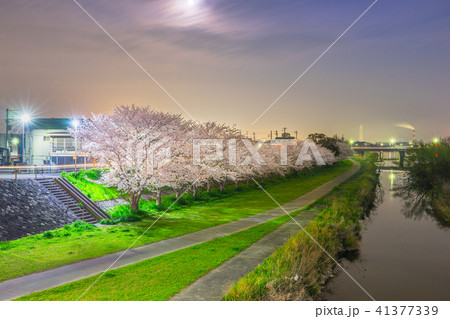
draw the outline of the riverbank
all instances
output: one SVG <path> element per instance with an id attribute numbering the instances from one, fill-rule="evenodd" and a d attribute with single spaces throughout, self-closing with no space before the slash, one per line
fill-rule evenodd
<path id="1" fill-rule="evenodd" d="M 376 165 L 372 162 L 364 162 L 361 173 L 333 191 L 324 202 L 330 205 L 311 223 L 268 258 L 252 272 L 240 280 L 236 284 L 223 299 L 226 300 L 309 300 L 318 298 L 327 279 L 331 276 L 335 263 L 328 255 L 336 258 L 345 251 L 356 250 L 358 246 L 360 229 L 359 220 L 365 217 L 367 211 L 373 203 L 375 198 L 375 192 L 378 182 Z"/>
<path id="2" fill-rule="evenodd" d="M 74 227 L 69 226 L 51 232 L 52 236 L 35 235 L 9 242 L 0 242 L 0 265 L 3 269 L 0 273 L 0 281 L 77 262 L 83 260 L 102 256 L 126 249 L 139 237 L 139 241 L 134 244 L 135 247 L 179 236 L 230 222 L 264 212 L 275 207 L 275 203 L 266 196 L 261 196 L 261 191 L 255 188 L 243 191 L 238 189 L 227 197 L 214 200 L 207 200 L 184 206 L 180 206 L 164 215 L 152 227 L 150 231 L 145 232 L 147 228 L 155 222 L 159 215 L 149 215 L 139 222 L 127 223 L 106 227 Z M 345 172 L 352 167 L 351 161 L 342 161 L 331 166 L 311 170 L 302 174 L 271 182 L 267 181 L 264 186 L 283 204 L 311 191 Z"/>
<path id="3" fill-rule="evenodd" d="M 112 300 L 159 300 L 182 289 L 222 262 L 236 254 L 241 250 L 252 244 L 267 233 L 271 233 L 277 227 L 287 221 L 292 224 L 290 218 L 286 215 L 285 210 L 291 211 L 294 216 L 298 213 L 298 210 L 308 206 L 332 191 L 336 187 L 359 171 L 360 164 L 355 162 L 351 169 L 312 191 L 284 205 L 283 208 L 277 207 L 260 214 L 204 230 L 137 248 L 122 256 L 121 252 L 106 256 L 15 279 L 0 283 L 0 300 L 12 299 L 25 294 L 58 286 L 60 287 L 23 297 L 34 299 L 48 298 L 54 300 L 77 298 L 97 279 L 101 278 L 101 284 L 89 290 L 89 295 L 84 295 L 82 299 L 93 300 L 105 299 Z M 297 228 L 288 227 L 288 237 L 284 234 L 268 246 L 268 253 L 261 260 L 270 255 L 274 248 L 273 244 L 278 241 L 280 246 L 292 235 L 296 233 Z M 305 225 L 321 212 L 319 211 L 303 211 L 298 217 L 298 222 Z M 100 273 L 109 267 L 114 261 L 114 267 L 103 276 L 99 277 Z M 130 280 L 130 272 L 136 279 L 134 287 Z M 226 282 L 219 299 L 225 294 L 228 282 Z M 146 279 L 150 286 L 142 284 L 142 277 Z M 77 281 L 78 279 L 96 274 L 96 276 Z M 226 243 L 220 250 L 219 247 L 224 243 Z"/>

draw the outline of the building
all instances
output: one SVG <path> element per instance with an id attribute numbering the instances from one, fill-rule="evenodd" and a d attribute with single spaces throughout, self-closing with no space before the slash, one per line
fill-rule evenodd
<path id="1" fill-rule="evenodd" d="M 89 154 L 80 152 L 82 146 L 80 140 L 75 146 L 75 137 L 70 134 L 67 129 L 71 127 L 71 120 L 64 118 L 42 118 L 33 120 L 29 125 L 28 131 L 26 132 L 25 153 L 25 161 L 31 165 L 66 165 L 75 163 L 75 152 L 77 149 L 77 164 L 90 163 Z"/>
<path id="2" fill-rule="evenodd" d="M 2 137 L 6 141 L 2 144 L 8 144 L 1 151 L 3 155 L 2 165 L 9 164 L 35 165 L 44 166 L 75 164 L 75 155 L 77 152 L 77 164 L 91 163 L 92 161 L 89 154 L 81 152 L 81 141 L 77 141 L 77 146 L 75 146 L 75 137 L 71 135 L 68 131 L 72 123 L 72 119 L 62 118 L 34 118 L 24 125 L 17 118 L 9 118 L 8 129 Z"/>

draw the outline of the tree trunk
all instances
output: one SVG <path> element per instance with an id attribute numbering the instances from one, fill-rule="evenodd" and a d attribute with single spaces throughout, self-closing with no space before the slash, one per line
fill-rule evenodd
<path id="1" fill-rule="evenodd" d="M 210 193 L 211 186 L 211 182 L 209 180 L 206 185 L 207 187 L 207 192 Z"/>
<path id="2" fill-rule="evenodd" d="M 221 193 L 224 189 L 224 183 L 220 182 L 222 183 L 219 183 L 219 190 Z"/>
<path id="3" fill-rule="evenodd" d="M 249 186 L 250 180 L 248 178 L 246 181 L 246 185 Z"/>
<path id="4" fill-rule="evenodd" d="M 191 187 L 193 187 L 193 197 L 195 198 L 197 196 L 197 192 L 198 188 L 195 184 Z"/>
<path id="5" fill-rule="evenodd" d="M 261 180 L 262 182 L 263 184 L 265 179 L 263 176 Z"/>
<path id="6" fill-rule="evenodd" d="M 161 205 L 161 190 L 159 189 L 157 190 L 156 199 L 156 203 L 157 205 Z"/>
<path id="7" fill-rule="evenodd" d="M 142 194 L 130 194 L 130 210 L 134 211 L 138 211 L 139 209 L 139 202 L 141 195 Z"/>
<path id="8" fill-rule="evenodd" d="M 179 200 L 181 192 L 180 190 L 176 189 L 175 188 L 176 200 Z"/>
<path id="9" fill-rule="evenodd" d="M 238 180 L 235 180 L 235 188 L 238 188 L 239 187 L 239 183 Z"/>

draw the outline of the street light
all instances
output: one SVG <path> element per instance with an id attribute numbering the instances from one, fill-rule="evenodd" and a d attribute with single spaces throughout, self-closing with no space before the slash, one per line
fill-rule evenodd
<path id="1" fill-rule="evenodd" d="M 77 131 L 80 124 L 79 120 L 77 119 L 73 119 L 71 122 L 72 127 L 74 128 L 75 134 L 75 155 L 74 157 L 75 163 L 74 167 L 75 171 L 75 175 L 76 177 L 77 169 L 77 150 L 78 152 L 77 145 Z"/>
<path id="2" fill-rule="evenodd" d="M 31 121 L 31 116 L 27 113 L 23 113 L 20 118 L 20 119 L 22 123 L 23 132 L 22 137 L 22 162 L 25 162 L 25 124 L 26 124 Z"/>
<path id="3" fill-rule="evenodd" d="M 434 144 L 438 144 L 439 143 L 439 139 L 438 138 L 434 138 L 433 140 Z"/>
<path id="4" fill-rule="evenodd" d="M 393 145 L 394 145 L 396 141 L 394 138 L 391 138 L 390 142 L 392 146 Z"/>
<path id="5" fill-rule="evenodd" d="M 80 124 L 80 121 L 78 119 L 74 119 L 71 121 L 71 124 L 76 130 Z"/>
<path id="6" fill-rule="evenodd" d="M 16 137 L 12 139 L 11 142 L 14 146 L 18 145 L 19 143 L 19 139 Z"/>

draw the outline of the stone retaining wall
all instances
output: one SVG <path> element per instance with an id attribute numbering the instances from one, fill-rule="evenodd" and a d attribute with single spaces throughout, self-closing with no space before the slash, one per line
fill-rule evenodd
<path id="1" fill-rule="evenodd" d="M 42 233 L 48 230 L 52 230 L 74 222 L 77 218 L 72 214 L 66 211 L 66 207 L 62 204 L 52 195 L 48 191 L 33 180 L 0 180 L 0 241 L 5 241 L 12 240 L 26 236 Z"/>

